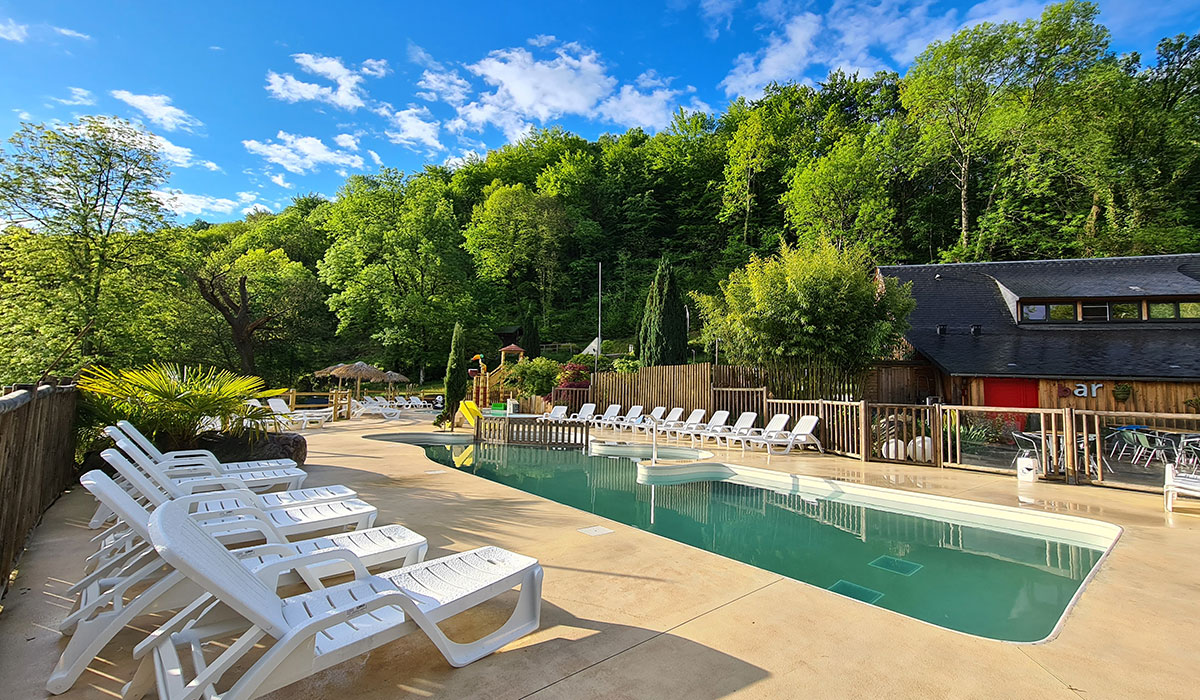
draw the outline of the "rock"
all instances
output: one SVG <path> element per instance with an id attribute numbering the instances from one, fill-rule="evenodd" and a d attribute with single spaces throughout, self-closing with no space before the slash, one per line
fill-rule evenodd
<path id="1" fill-rule="evenodd" d="M 307 455 L 307 442 L 303 435 L 295 433 L 272 433 L 251 446 L 251 459 L 259 460 L 289 458 L 301 466 L 305 463 Z"/>

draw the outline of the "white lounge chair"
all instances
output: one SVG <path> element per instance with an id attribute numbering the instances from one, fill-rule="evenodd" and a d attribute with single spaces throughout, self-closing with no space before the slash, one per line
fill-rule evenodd
<path id="1" fill-rule="evenodd" d="M 701 423 L 694 426 L 681 428 L 676 434 L 681 440 L 684 435 L 689 437 L 694 446 L 699 435 L 711 429 L 721 427 L 726 425 L 729 417 L 729 411 L 725 410 L 719 410 L 714 412 L 707 423 Z"/>
<path id="2" fill-rule="evenodd" d="M 537 418 L 537 420 L 544 421 L 557 421 L 565 419 L 567 415 L 568 406 L 564 405 L 557 405 L 552 407 L 551 411 L 543 414 Z"/>
<path id="3" fill-rule="evenodd" d="M 119 449 L 131 458 L 139 467 L 148 472 L 155 470 L 181 484 L 199 479 L 221 479 L 240 482 L 240 488 L 261 491 L 281 487 L 293 490 L 299 489 L 307 477 L 307 473 L 297 468 L 253 468 L 254 462 L 242 462 L 237 464 L 249 466 L 249 469 L 223 469 L 224 464 L 214 467 L 210 462 L 192 462 L 181 459 L 158 461 L 152 459 L 150 455 L 141 450 L 121 431 L 110 425 L 103 432 L 115 442 Z"/>
<path id="4" fill-rule="evenodd" d="M 702 425 L 706 413 L 706 409 L 694 409 L 688 416 L 686 420 L 680 421 L 668 421 L 661 424 L 655 429 L 669 438 L 674 435 L 678 439 L 681 435 L 681 431 L 689 430 Z"/>
<path id="5" fill-rule="evenodd" d="M 790 415 L 785 413 L 774 414 L 763 428 L 752 428 L 745 431 L 739 435 L 731 435 L 726 437 L 726 447 L 731 447 L 734 442 L 740 443 L 743 450 L 745 450 L 750 440 L 770 434 L 774 434 L 785 431 L 788 423 L 790 420 Z"/>
<path id="6" fill-rule="evenodd" d="M 807 415 L 801 417 L 791 431 L 781 431 L 773 433 L 765 433 L 761 436 L 749 438 L 751 444 L 760 444 L 766 447 L 768 454 L 787 454 L 793 446 L 813 445 L 823 454 L 823 447 L 815 435 L 815 429 L 820 417 Z"/>
<path id="7" fill-rule="evenodd" d="M 291 489 L 299 489 L 307 475 L 292 459 L 262 460 L 222 463 L 218 461 L 212 453 L 205 450 L 161 452 L 139 431 L 127 421 L 122 420 L 104 430 L 114 441 L 124 439 L 131 444 L 125 450 L 138 462 L 147 461 L 161 465 L 162 469 L 170 474 L 217 477 L 229 476 L 241 481 L 245 487 L 255 491 L 264 491 L 282 486 Z M 90 529 L 97 529 L 112 518 L 112 512 L 101 503 L 89 523 Z"/>
<path id="8" fill-rule="evenodd" d="M 118 420 L 115 426 L 157 463 L 172 460 L 183 460 L 208 464 L 226 470 L 253 470 L 281 468 L 293 468 L 297 466 L 295 461 L 288 458 L 221 463 L 211 451 L 201 450 L 173 451 L 164 453 L 157 449 L 150 440 L 128 421 Z"/>
<path id="9" fill-rule="evenodd" d="M 426 401 L 419 396 L 409 396 L 408 399 L 409 406 L 412 408 L 420 408 L 425 409 L 434 407 L 432 403 Z"/>
<path id="10" fill-rule="evenodd" d="M 290 430 L 298 428 L 307 429 L 311 423 L 323 428 L 325 423 L 332 419 L 333 409 L 291 409 L 286 402 L 277 397 L 268 399 L 268 405 L 275 412 L 277 419 L 283 423 L 286 428 Z"/>
<path id="11" fill-rule="evenodd" d="M 594 427 L 599 428 L 602 422 L 614 420 L 619 417 L 621 406 L 620 404 L 610 404 L 606 409 L 602 415 L 592 417 L 588 422 Z"/>
<path id="12" fill-rule="evenodd" d="M 707 439 L 713 439 L 719 447 L 723 441 L 725 441 L 725 446 L 729 446 L 729 439 L 734 436 L 747 435 L 753 428 L 754 423 L 757 419 L 757 412 L 748 411 L 741 413 L 733 425 L 721 425 L 710 428 L 695 435 L 702 447 Z"/>
<path id="13" fill-rule="evenodd" d="M 536 560 L 492 546 L 457 554 L 372 576 L 353 553 L 336 549 L 282 558 L 250 571 L 194 521 L 180 504 L 168 503 L 154 512 L 150 522 L 150 536 L 162 558 L 211 593 L 188 606 L 135 648 L 134 655 L 142 661 L 124 695 L 129 700 L 141 699 L 156 683 L 160 700 L 214 696 L 228 699 L 257 697 L 379 647 L 420 627 L 452 666 L 464 666 L 537 629 L 540 620 L 542 570 Z M 519 586 L 521 590 L 514 612 L 499 629 L 473 643 L 450 641 L 438 626 L 440 622 Z M 282 571 L 335 560 L 345 561 L 355 569 L 354 581 L 285 598 L 276 593 L 276 578 Z M 210 636 L 229 636 L 231 613 L 240 624 L 232 628 L 242 633 L 232 644 L 214 649 L 204 645 Z M 227 689 L 215 685 L 238 663 L 248 664 Z M 191 663 L 181 664 L 180 648 Z"/>
<path id="14" fill-rule="evenodd" d="M 196 501 L 196 512 L 206 514 L 209 522 L 228 524 L 223 529 L 223 539 L 231 543 L 250 541 L 256 536 L 254 532 L 247 533 L 240 523 L 238 511 L 246 507 L 261 509 L 284 536 L 302 535 L 337 529 L 364 529 L 372 526 L 378 512 L 375 507 L 357 498 L 340 497 L 335 500 L 320 500 L 339 490 L 350 491 L 344 487 L 324 487 L 272 494 L 258 494 L 231 486 L 225 490 L 194 493 L 151 469 L 148 474 L 133 465 L 118 450 L 108 449 L 100 454 L 127 482 L 122 485 L 130 494 L 156 508 L 169 500 L 187 498 Z"/>
<path id="15" fill-rule="evenodd" d="M 588 422 L 594 415 L 596 404 L 588 402 L 582 405 L 579 411 L 571 415 L 564 419 L 564 420 Z"/>
<path id="16" fill-rule="evenodd" d="M 658 431 L 664 426 L 680 422 L 683 414 L 683 408 L 679 407 L 674 407 L 665 416 L 656 421 L 643 421 L 634 427 L 635 432 L 639 430 L 648 434 L 651 430 Z"/>
<path id="17" fill-rule="evenodd" d="M 59 625 L 60 631 L 71 636 L 45 687 L 55 695 L 71 688 L 89 664 L 123 627 L 141 615 L 180 608 L 205 593 L 191 580 L 165 563 L 150 544 L 149 525 L 151 512 L 102 472 L 95 470 L 82 476 L 81 484 L 116 513 L 137 544 L 127 557 L 91 574 L 71 588 L 78 596 L 76 606 Z M 338 548 L 350 551 L 368 567 L 380 568 L 389 566 L 414 564 L 423 560 L 428 545 L 425 538 L 401 526 L 391 525 L 293 542 L 284 537 L 261 510 L 241 510 L 243 526 L 256 528 L 267 544 L 233 550 L 240 562 L 251 570 L 278 559 Z M 316 581 L 352 571 L 344 562 L 332 561 L 313 567 L 301 567 L 281 582 Z"/>
<path id="18" fill-rule="evenodd" d="M 598 427 L 619 430 L 623 427 L 632 425 L 640 420 L 643 412 L 643 405 L 634 405 L 629 410 L 626 415 L 613 417 L 615 418 L 600 421 Z"/>
<path id="19" fill-rule="evenodd" d="M 619 425 L 617 430 L 621 431 L 627 426 L 633 434 L 640 431 L 647 433 L 653 428 L 653 426 L 664 420 L 664 414 L 667 409 L 663 406 L 656 406 L 649 414 L 645 414 L 635 421 L 630 422 L 628 425 Z M 680 408 L 675 416 L 674 420 L 677 420 L 682 414 L 682 409 Z"/>
<path id="20" fill-rule="evenodd" d="M 1173 512 L 1175 501 L 1179 495 L 1200 497 L 1200 475 L 1193 473 L 1186 473 L 1181 471 L 1177 463 L 1168 463 L 1165 468 L 1164 493 L 1164 505 L 1166 512 Z"/>

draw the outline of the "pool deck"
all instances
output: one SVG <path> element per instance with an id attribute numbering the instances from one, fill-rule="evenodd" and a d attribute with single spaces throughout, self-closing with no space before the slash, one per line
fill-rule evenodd
<path id="1" fill-rule="evenodd" d="M 431 557 L 491 543 L 536 557 L 545 569 L 542 626 L 537 632 L 463 669 L 450 668 L 423 634 L 417 633 L 279 691 L 272 698 L 690 698 L 759 697 L 982 698 L 1196 698 L 1193 673 L 1200 630 L 1200 502 L 1183 500 L 1174 516 L 1163 513 L 1161 496 L 1048 482 L 1018 486 L 1014 477 L 935 468 L 874 464 L 812 453 L 771 459 L 771 469 L 1100 519 L 1126 528 L 1121 539 L 1053 640 L 1037 645 L 1008 644 L 955 633 L 433 463 L 417 447 L 375 437 L 430 430 L 425 422 L 360 420 L 309 431 L 308 486 L 345 483 L 380 509 L 378 524 L 400 522 L 428 537 Z M 79 487 L 54 504 L 35 533 L 0 615 L 0 696 L 22 699 L 47 697 L 43 685 L 64 643 L 55 626 L 71 603 L 63 593 L 93 549 L 86 523 L 94 508 L 90 496 Z M 121 632 L 64 698 L 112 698 L 134 670 L 129 651 L 161 617 L 149 616 Z M 489 629 L 506 616 L 512 596 L 457 616 L 446 625 L 451 637 Z M 740 451 L 717 452 L 717 460 L 768 467 L 762 454 L 743 457 Z M 597 524 L 614 532 L 593 538 L 578 531 Z"/>

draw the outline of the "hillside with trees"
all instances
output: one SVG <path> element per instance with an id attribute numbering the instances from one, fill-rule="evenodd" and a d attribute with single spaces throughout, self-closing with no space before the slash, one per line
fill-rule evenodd
<path id="1" fill-rule="evenodd" d="M 1067 2 L 1047 7 L 1039 21 L 972 26 L 922 52 L 905 74 L 848 75 L 836 71 L 817 85 L 774 84 L 755 100 L 737 99 L 720 114 L 678 112 L 670 127 L 652 135 L 638 128 L 590 141 L 558 128 L 545 129 L 458 165 L 350 176 L 332 198 L 305 194 L 279 213 L 251 213 L 238 222 L 171 225 L 154 191 L 163 189 L 169 175 L 146 132 L 113 118 L 87 117 L 68 125 L 24 125 L 0 156 L 0 265 L 0 382 L 33 381 L 62 354 L 54 373 L 70 375 L 87 363 L 125 366 L 159 360 L 206 364 L 260 375 L 273 385 L 289 385 L 325 365 L 362 358 L 417 379 L 436 379 L 444 372 L 456 321 L 462 324 L 463 353 L 494 353 L 498 326 L 532 326 L 542 342 L 586 342 L 595 335 L 597 263 L 604 263 L 604 337 L 636 339 L 661 260 L 670 263 L 669 280 L 687 305 L 693 337 L 700 331 L 702 305 L 709 320 L 736 324 L 736 291 L 810 250 L 828 270 L 840 269 L 825 248 L 845 251 L 865 272 L 874 264 L 1112 256 L 1200 251 L 1200 35 L 1162 39 L 1155 56 L 1115 55 L 1090 3 Z M 840 299 L 839 314 L 864 314 L 865 348 L 894 335 L 903 299 L 881 311 L 857 288 Z M 746 358 L 766 351 L 748 344 Z M 808 340 L 795 351 L 825 346 Z"/>

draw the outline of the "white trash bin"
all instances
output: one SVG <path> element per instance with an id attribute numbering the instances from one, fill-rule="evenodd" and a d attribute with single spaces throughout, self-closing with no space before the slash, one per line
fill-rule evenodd
<path id="1" fill-rule="evenodd" d="M 1036 481 L 1039 468 L 1037 460 L 1027 457 L 1019 457 L 1016 462 L 1018 480 L 1025 482 L 1032 482 Z"/>

